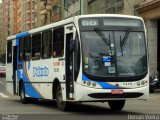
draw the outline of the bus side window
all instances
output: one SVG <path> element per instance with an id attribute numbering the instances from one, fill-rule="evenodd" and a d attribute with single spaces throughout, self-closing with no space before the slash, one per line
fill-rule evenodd
<path id="1" fill-rule="evenodd" d="M 7 44 L 7 63 L 11 63 L 12 61 L 12 41 L 8 41 Z"/>
<path id="2" fill-rule="evenodd" d="M 52 30 L 49 30 L 42 33 L 42 58 L 44 59 L 52 57 L 51 56 L 52 42 Z"/>
<path id="3" fill-rule="evenodd" d="M 24 50 L 25 48 L 25 60 L 28 61 L 31 59 L 31 36 L 28 36 L 24 38 L 25 46 Z"/>
<path id="4" fill-rule="evenodd" d="M 39 60 L 41 56 L 41 33 L 37 33 L 39 34 L 34 34 L 32 37 L 32 60 Z"/>
<path id="5" fill-rule="evenodd" d="M 64 53 L 64 27 L 59 27 L 61 28 L 55 28 L 53 31 L 53 45 L 52 56 L 55 57 L 62 57 Z"/>
<path id="6" fill-rule="evenodd" d="M 19 41 L 19 61 L 22 61 L 24 57 L 24 38 L 20 38 Z"/>

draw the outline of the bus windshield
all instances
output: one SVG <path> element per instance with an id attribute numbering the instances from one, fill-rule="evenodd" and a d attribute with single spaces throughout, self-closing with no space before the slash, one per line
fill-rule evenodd
<path id="1" fill-rule="evenodd" d="M 147 56 L 145 39 L 144 35 L 144 31 L 123 30 L 100 30 L 95 29 L 93 30 L 85 30 L 81 31 L 82 46 L 83 56 L 83 69 L 85 73 L 92 76 L 101 77 L 125 77 L 138 76 L 142 75 L 147 72 Z"/>

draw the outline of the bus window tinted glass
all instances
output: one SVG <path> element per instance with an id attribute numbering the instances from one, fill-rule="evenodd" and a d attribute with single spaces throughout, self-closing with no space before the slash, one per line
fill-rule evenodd
<path id="1" fill-rule="evenodd" d="M 27 61 L 31 59 L 31 38 L 32 37 L 28 36 L 24 38 L 25 44 L 25 60 L 27 60 Z"/>
<path id="2" fill-rule="evenodd" d="M 11 63 L 12 61 L 12 41 L 8 41 L 7 44 L 7 63 Z"/>
<path id="3" fill-rule="evenodd" d="M 41 33 L 37 34 L 36 34 L 32 36 L 32 60 L 36 60 L 40 59 L 41 53 Z"/>
<path id="4" fill-rule="evenodd" d="M 64 52 L 64 27 L 62 27 L 55 29 L 53 32 L 53 51 L 52 56 L 55 57 L 62 57 Z"/>
<path id="5" fill-rule="evenodd" d="M 51 56 L 52 40 L 52 30 L 47 31 L 43 32 L 42 37 L 42 58 L 44 59 L 52 57 Z"/>
<path id="6" fill-rule="evenodd" d="M 19 40 L 19 61 L 22 61 L 24 57 L 24 40 L 25 39 L 21 38 Z"/>

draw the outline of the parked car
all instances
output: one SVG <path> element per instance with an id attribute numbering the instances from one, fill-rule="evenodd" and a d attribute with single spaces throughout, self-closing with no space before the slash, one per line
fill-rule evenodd
<path id="1" fill-rule="evenodd" d="M 0 63 L 0 74 L 1 76 L 5 76 L 6 74 L 6 65 L 4 63 Z"/>

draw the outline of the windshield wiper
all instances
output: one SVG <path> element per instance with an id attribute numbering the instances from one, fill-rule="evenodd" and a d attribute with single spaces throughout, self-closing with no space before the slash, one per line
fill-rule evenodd
<path id="1" fill-rule="evenodd" d="M 111 43 L 110 36 L 109 34 L 109 39 L 107 38 L 106 37 L 98 28 L 94 28 L 94 30 L 102 39 L 104 43 L 110 47 L 110 51 L 111 49 Z"/>
<path id="2" fill-rule="evenodd" d="M 122 40 L 120 35 L 120 44 L 122 55 L 123 57 L 123 47 L 125 44 L 129 35 L 130 31 L 131 30 L 127 30 Z"/>

